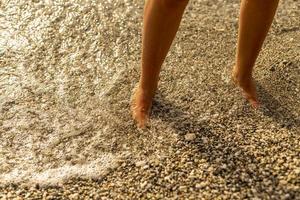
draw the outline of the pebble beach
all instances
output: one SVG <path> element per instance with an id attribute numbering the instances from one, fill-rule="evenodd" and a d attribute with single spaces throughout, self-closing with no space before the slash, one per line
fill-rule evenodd
<path id="1" fill-rule="evenodd" d="M 62 0 L 50 1 L 46 0 L 16 1 L 2 0 L 0 4 L 0 199 L 186 199 L 300 199 L 300 13 L 300 3 L 296 0 L 280 1 L 277 13 L 260 55 L 256 63 L 254 77 L 257 84 L 258 95 L 262 105 L 258 110 L 252 109 L 230 79 L 231 70 L 234 65 L 238 23 L 239 1 L 203 0 L 191 0 L 185 12 L 179 31 L 162 68 L 159 85 L 152 108 L 150 121 L 145 130 L 137 128 L 130 116 L 130 98 L 134 87 L 138 80 L 140 64 L 142 18 L 144 1 L 134 0 L 76 0 L 72 1 Z"/>

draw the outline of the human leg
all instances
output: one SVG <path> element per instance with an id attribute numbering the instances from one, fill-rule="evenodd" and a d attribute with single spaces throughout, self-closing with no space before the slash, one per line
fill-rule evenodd
<path id="1" fill-rule="evenodd" d="M 236 59 L 236 64 L 233 70 L 233 78 L 236 84 L 242 89 L 245 96 L 250 103 L 254 108 L 257 108 L 259 104 L 257 97 L 256 91 L 256 87 L 252 77 L 252 73 L 255 62 L 260 51 L 263 43 L 273 20 L 278 4 L 278 0 L 242 0 L 241 3 L 239 24 L 238 41 Z"/>
<path id="2" fill-rule="evenodd" d="M 159 77 L 159 73 L 162 65 L 167 54 L 178 29 L 185 8 L 189 0 L 147 0 L 144 11 L 144 19 L 142 36 L 142 53 L 141 76 L 138 84 L 133 95 L 131 108 L 133 117 L 139 127 L 143 127 L 148 117 L 152 102 L 153 97 L 157 87 Z"/>

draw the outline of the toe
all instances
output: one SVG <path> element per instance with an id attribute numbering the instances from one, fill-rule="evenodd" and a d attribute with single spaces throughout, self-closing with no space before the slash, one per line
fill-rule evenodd
<path id="1" fill-rule="evenodd" d="M 258 101 L 257 100 L 257 99 L 252 98 L 247 100 L 249 101 L 249 102 L 254 109 L 258 109 L 260 105 Z"/>
<path id="2" fill-rule="evenodd" d="M 135 118 L 138 127 L 141 128 L 145 128 L 145 126 L 147 119 L 147 115 L 143 113 L 140 113 L 136 118 L 136 120 Z"/>
<path id="3" fill-rule="evenodd" d="M 244 95 L 245 97 L 253 108 L 255 109 L 259 108 L 259 104 L 260 105 L 258 101 L 257 96 L 255 91 L 247 92 L 245 90 Z"/>
<path id="4" fill-rule="evenodd" d="M 235 85 L 241 89 L 244 96 L 248 101 L 253 108 L 255 109 L 259 108 L 259 104 L 260 105 L 257 97 L 256 86 L 251 76 L 250 76 L 247 78 L 239 78 L 235 70 L 233 70 L 232 75 L 232 80 L 235 84 Z"/>
<path id="5" fill-rule="evenodd" d="M 135 91 L 132 97 L 131 106 L 131 112 L 133 120 L 134 120 L 139 128 L 144 128 L 148 119 L 149 112 L 150 106 L 151 108 L 151 103 L 147 102 L 148 101 L 143 100 L 139 92 L 137 91 Z"/>
<path id="6" fill-rule="evenodd" d="M 133 102 L 131 108 L 131 112 L 133 120 L 136 122 L 137 126 L 141 128 L 145 127 L 146 120 L 146 116 L 142 109 L 137 106 L 135 102 Z"/>
<path id="7" fill-rule="evenodd" d="M 132 117 L 136 123 L 139 128 L 144 128 L 148 118 L 148 116 L 147 112 L 144 111 L 144 109 L 138 108 L 136 107 L 132 109 Z"/>

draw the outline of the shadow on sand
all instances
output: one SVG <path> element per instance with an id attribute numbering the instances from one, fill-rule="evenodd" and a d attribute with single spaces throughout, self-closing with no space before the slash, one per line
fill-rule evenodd
<path id="1" fill-rule="evenodd" d="M 272 89 L 273 93 L 277 96 L 272 96 L 270 92 L 263 86 L 259 83 L 257 83 L 257 88 L 263 108 L 262 110 L 264 115 L 272 118 L 275 122 L 288 129 L 296 128 L 300 128 L 300 120 L 299 115 L 293 113 L 299 111 L 298 106 L 293 104 L 298 103 L 299 95 L 295 94 L 296 88 L 299 87 L 299 83 L 300 67 L 298 61 L 294 60 L 295 61 L 282 61 L 270 67 L 270 71 L 268 76 L 262 81 L 267 86 Z M 291 109 L 296 108 L 296 111 Z M 279 100 L 276 99 L 281 99 L 281 103 Z"/>
<path id="2" fill-rule="evenodd" d="M 264 88 L 261 84 L 257 83 L 257 88 L 262 106 L 261 110 L 264 115 L 269 117 L 273 119 L 275 122 L 288 129 L 295 128 L 299 128 L 300 124 L 300 118 L 296 118 L 298 117 L 292 113 L 292 111 L 282 104 Z"/>
<path id="3" fill-rule="evenodd" d="M 188 148 L 197 149 L 197 155 L 194 155 L 206 160 L 209 165 L 213 168 L 212 174 L 226 179 L 226 185 L 229 187 L 234 187 L 234 185 L 239 185 L 245 188 L 255 188 L 257 192 L 265 193 L 266 189 L 260 185 L 262 180 L 266 180 L 272 182 L 273 188 L 272 186 L 273 195 L 278 190 L 284 189 L 279 183 L 277 176 L 266 173 L 272 171 L 272 168 L 262 165 L 260 158 L 257 157 L 257 152 L 262 155 L 266 153 L 257 149 L 255 154 L 244 145 L 244 140 L 247 140 L 247 136 L 235 137 L 236 132 L 228 129 L 224 126 L 223 130 L 220 130 L 218 124 L 213 124 L 209 121 L 199 121 L 198 116 L 189 115 L 187 111 L 175 106 L 170 102 L 164 99 L 162 95 L 158 93 L 157 97 L 153 103 L 152 118 L 159 118 L 164 122 L 169 124 L 179 136 L 184 145 L 178 148 Z M 265 114 L 274 118 L 274 120 L 287 123 L 289 118 L 295 117 L 289 112 L 278 112 L 276 108 L 283 107 L 275 99 L 260 87 L 260 91 L 264 92 L 264 100 L 268 109 L 277 112 L 266 112 Z M 195 140 L 190 142 L 184 139 L 184 134 L 191 133 L 197 134 Z M 228 138 L 224 138 L 224 134 L 219 134 L 220 131 L 227 132 Z M 203 138 L 205 138 L 210 142 L 204 142 Z M 291 194 L 296 191 L 290 190 Z M 253 182 L 259 183 L 253 185 Z M 198 167 L 196 163 L 194 167 Z"/>

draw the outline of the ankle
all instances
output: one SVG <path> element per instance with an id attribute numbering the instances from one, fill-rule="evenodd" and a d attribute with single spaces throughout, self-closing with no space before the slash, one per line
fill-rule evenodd
<path id="1" fill-rule="evenodd" d="M 138 86 L 145 94 L 150 95 L 154 95 L 155 91 L 156 93 L 157 87 L 157 81 L 153 81 L 149 82 L 149 81 L 147 82 L 142 79 L 141 79 L 138 84 Z"/>
<path id="2" fill-rule="evenodd" d="M 239 68 L 235 66 L 233 69 L 232 75 L 235 80 L 240 82 L 243 81 L 248 81 L 252 80 L 252 70 L 248 71 L 244 71 L 239 69 Z"/>
<path id="3" fill-rule="evenodd" d="M 140 89 L 141 94 L 147 98 L 153 98 L 154 95 L 156 91 L 156 89 L 158 87 L 154 86 L 144 85 L 139 82 L 137 88 L 138 86 L 139 91 Z"/>

